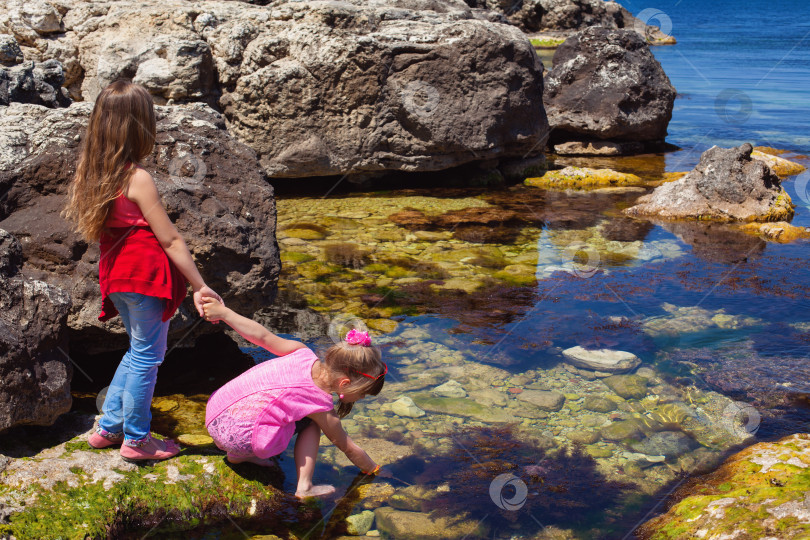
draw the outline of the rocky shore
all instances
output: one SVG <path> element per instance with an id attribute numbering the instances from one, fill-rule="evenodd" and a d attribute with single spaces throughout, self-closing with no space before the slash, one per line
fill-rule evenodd
<path id="1" fill-rule="evenodd" d="M 801 358 L 768 356 L 739 333 L 769 327 L 767 319 L 716 306 L 660 302 L 639 307 L 619 289 L 594 290 L 594 281 L 637 269 L 641 278 L 625 290 L 669 290 L 701 260 L 729 267 L 810 237 L 810 229 L 790 224 L 796 207 L 783 186 L 805 168 L 770 147 L 710 148 L 692 171 L 668 172 L 663 152 L 677 92 L 649 48 L 675 39 L 615 3 L 598 0 L 361 0 L 294 2 L 279 0 L 7 0 L 0 17 L 0 540 L 196 535 L 234 532 L 266 539 L 303 538 L 319 527 L 324 537 L 576 539 L 624 533 L 658 499 L 679 485 L 665 512 L 637 530 L 645 538 L 802 538 L 810 528 L 805 433 L 756 444 L 748 407 L 758 407 L 774 433 L 795 433 L 805 417 L 791 408 L 808 395 Z M 360 478 L 342 453 L 323 437 L 318 473 L 344 489 L 334 509 L 289 497 L 290 453 L 282 455 L 276 467 L 229 466 L 204 429 L 205 400 L 220 382 L 262 355 L 231 331 L 201 323 L 188 298 L 170 324 L 170 347 L 183 351 L 153 403 L 154 430 L 183 444 L 181 456 L 136 468 L 112 450 L 94 450 L 85 441 L 96 418 L 99 383 L 127 343 L 121 322 L 98 323 L 97 247 L 81 240 L 60 215 L 92 103 L 101 88 L 120 77 L 144 85 L 157 103 L 157 148 L 142 165 L 156 178 L 163 201 L 208 283 L 238 312 L 298 338 L 316 340 L 349 319 L 369 328 L 393 369 L 382 393 L 359 404 L 343 425 L 362 447 L 396 474 L 393 479 Z M 490 487 L 498 475 L 512 475 L 526 487 L 525 508 L 511 509 Z M 731 335 L 737 345 L 726 349 L 670 348 L 711 332 Z M 290 192 L 323 182 L 325 195 L 276 197 L 275 185 Z M 555 305 L 562 294 L 588 305 L 562 317 Z M 342 183 L 395 190 L 333 195 Z M 535 323 L 514 345 L 492 335 Z M 775 339 L 808 341 L 800 321 Z M 632 317 L 592 312 L 607 304 L 627 307 Z M 534 46 L 557 49 L 548 72 Z M 757 276 L 729 285 L 759 292 Z M 430 189 L 410 189 L 419 177 Z"/>

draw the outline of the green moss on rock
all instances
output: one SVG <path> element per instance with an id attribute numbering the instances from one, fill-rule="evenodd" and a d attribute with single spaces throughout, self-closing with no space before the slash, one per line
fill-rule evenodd
<path id="1" fill-rule="evenodd" d="M 767 538 L 794 539 L 810 537 L 810 439 L 810 434 L 797 434 L 775 442 L 756 444 L 732 456 L 717 470 L 705 476 L 695 478 L 682 485 L 672 499 L 676 501 L 666 513 L 645 523 L 637 532 L 641 538 L 659 540 L 702 538 Z"/>

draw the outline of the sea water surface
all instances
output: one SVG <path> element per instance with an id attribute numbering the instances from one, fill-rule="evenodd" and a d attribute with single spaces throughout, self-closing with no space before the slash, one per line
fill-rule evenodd
<path id="1" fill-rule="evenodd" d="M 337 334 L 359 321 L 371 328 L 390 368 L 384 392 L 359 403 L 344 425 L 370 454 L 388 465 L 396 477 L 357 489 L 355 471 L 333 446 L 322 447 L 315 481 L 335 483 L 340 497 L 320 503 L 321 520 L 301 523 L 300 538 L 326 538 L 341 535 L 345 516 L 392 505 L 387 519 L 416 535 L 404 511 L 430 514 L 438 538 L 632 538 L 633 529 L 660 509 L 663 498 L 687 475 L 715 468 L 729 453 L 757 441 L 808 430 L 810 383 L 810 269 L 807 243 L 771 244 L 727 226 L 627 220 L 619 213 L 639 196 L 639 190 L 555 192 L 521 186 L 449 187 L 426 188 L 281 194 L 278 199 L 279 235 L 284 265 L 279 303 L 323 314 Z M 653 49 L 678 92 L 667 140 L 681 149 L 664 154 L 612 159 L 551 159 L 555 165 L 605 166 L 658 181 L 665 171 L 689 171 L 708 147 L 752 143 L 792 151 L 787 156 L 808 165 L 810 104 L 810 2 L 791 0 L 767 3 L 753 0 L 667 1 L 654 6 L 625 0 L 621 3 L 636 15 L 647 8 L 660 10 L 654 23 L 671 30 L 679 44 Z M 561 351 L 575 346 L 629 351 L 643 361 L 635 376 L 608 380 L 568 365 Z M 810 226 L 805 174 L 783 181 L 797 206 L 794 225 Z M 332 343 L 309 317 L 283 324 L 320 351 Z M 296 476 L 290 454 L 280 462 L 292 491 Z M 409 407 L 391 408 L 404 395 L 426 414 Z M 241 538 L 237 529 L 210 534 Z M 259 362 L 267 357 L 252 350 Z"/>

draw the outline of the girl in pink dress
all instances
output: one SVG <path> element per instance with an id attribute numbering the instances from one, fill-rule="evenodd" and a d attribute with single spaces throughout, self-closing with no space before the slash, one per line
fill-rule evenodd
<path id="1" fill-rule="evenodd" d="M 321 431 L 365 474 L 379 474 L 381 469 L 348 435 L 341 425 L 341 419 L 349 413 L 354 402 L 368 395 L 377 395 L 383 387 L 387 366 L 382 362 L 380 350 L 372 345 L 367 333 L 351 330 L 344 341 L 330 348 L 322 361 L 302 343 L 277 336 L 255 322 L 235 313 L 215 298 L 205 297 L 202 302 L 205 318 L 210 321 L 223 321 L 249 341 L 281 357 L 257 365 L 218 389 L 209 399 L 206 410 L 206 427 L 219 448 L 227 453 L 227 459 L 233 463 L 248 461 L 262 465 L 271 465 L 269 458 L 282 452 L 288 445 L 294 434 L 298 434 L 294 449 L 298 481 L 295 495 L 300 498 L 327 495 L 336 491 L 332 485 L 312 485 Z M 339 404 L 336 412 L 333 405 L 332 392 L 339 395 Z"/>

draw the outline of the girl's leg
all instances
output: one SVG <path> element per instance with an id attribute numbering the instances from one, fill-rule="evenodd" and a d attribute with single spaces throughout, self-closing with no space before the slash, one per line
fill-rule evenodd
<path id="1" fill-rule="evenodd" d="M 121 400 L 123 415 L 123 428 L 126 445 L 141 446 L 150 442 L 151 404 L 158 368 L 162 362 L 165 354 L 169 321 L 161 322 L 164 300 L 136 293 L 118 293 L 114 295 L 125 304 L 130 342 L 126 376 L 123 386 Z M 155 441 L 159 447 L 165 446 Z M 120 308 L 118 312 L 125 313 Z"/>
<path id="2" fill-rule="evenodd" d="M 121 360 L 107 391 L 103 407 L 103 415 L 99 422 L 99 428 L 111 434 L 123 434 L 124 415 L 123 410 L 123 394 L 129 372 L 131 345 Z M 129 308 L 126 300 L 118 295 L 122 293 L 114 293 L 109 296 L 118 310 L 129 339 L 132 335 L 129 316 Z"/>
<path id="3" fill-rule="evenodd" d="M 335 488 L 330 485 L 313 485 L 312 482 L 321 433 L 318 425 L 313 422 L 298 434 L 294 449 L 295 462 L 298 475 L 298 483 L 295 496 L 301 498 L 307 497 L 328 495 L 335 492 Z"/>

